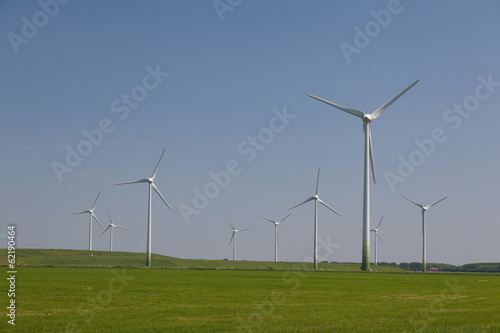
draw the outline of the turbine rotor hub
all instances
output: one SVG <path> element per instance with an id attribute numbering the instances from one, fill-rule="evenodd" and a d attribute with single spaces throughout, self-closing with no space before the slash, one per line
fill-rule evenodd
<path id="1" fill-rule="evenodd" d="M 370 123 L 373 119 L 371 115 L 372 114 L 364 114 L 362 118 L 363 122 L 366 123 Z"/>

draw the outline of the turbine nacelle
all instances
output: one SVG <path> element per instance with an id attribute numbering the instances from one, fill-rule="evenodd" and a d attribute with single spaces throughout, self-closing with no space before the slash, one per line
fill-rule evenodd
<path id="1" fill-rule="evenodd" d="M 365 123 L 369 123 L 374 119 L 371 114 L 364 114 L 362 117 L 363 122 Z"/>

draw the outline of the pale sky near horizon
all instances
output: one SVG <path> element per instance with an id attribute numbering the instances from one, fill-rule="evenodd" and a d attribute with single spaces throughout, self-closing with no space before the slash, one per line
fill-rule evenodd
<path id="1" fill-rule="evenodd" d="M 102 190 L 95 212 L 106 227 L 108 208 L 115 223 L 130 230 L 114 230 L 114 251 L 146 252 L 147 184 L 118 186 L 114 183 L 150 177 L 162 152 L 166 148 L 155 182 L 172 208 L 171 212 L 154 193 L 152 208 L 152 253 L 189 258 L 215 259 L 232 258 L 231 231 L 225 219 L 238 228 L 252 228 L 237 235 L 238 260 L 274 260 L 274 227 L 260 216 L 279 220 L 289 213 L 287 209 L 315 194 L 317 169 L 321 166 L 320 197 L 343 216 L 319 207 L 319 260 L 361 262 L 363 137 L 362 120 L 306 96 L 312 94 L 343 105 L 371 113 L 416 80 L 421 80 L 371 124 L 377 184 L 371 183 L 371 228 L 384 216 L 380 231 L 386 245 L 379 244 L 378 260 L 388 262 L 422 261 L 421 210 L 400 196 L 405 195 L 425 205 L 449 196 L 427 212 L 427 261 L 460 264 L 475 262 L 500 262 L 500 223 L 496 206 L 500 197 L 499 152 L 500 137 L 496 117 L 500 109 L 500 1 L 320 1 L 316 2 L 296 1 L 69 1 L 1 1 L 0 5 L 0 101 L 1 211 L 0 236 L 5 236 L 8 224 L 17 224 L 19 248 L 88 248 L 88 215 L 67 215 L 91 208 L 98 192 Z M 279 227 L 279 260 L 310 262 L 313 250 L 313 203 L 298 207 Z M 108 250 L 109 238 L 95 222 L 93 226 L 93 249 Z M 210 174 L 221 177 L 217 183 Z"/>

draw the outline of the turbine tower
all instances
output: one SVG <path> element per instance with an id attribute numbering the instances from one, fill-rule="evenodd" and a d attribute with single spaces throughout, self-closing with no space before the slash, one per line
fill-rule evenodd
<path id="1" fill-rule="evenodd" d="M 170 210 L 172 210 L 171 208 L 154 183 L 155 178 L 161 161 L 166 149 L 164 149 L 151 177 L 142 179 L 135 181 L 122 182 L 114 185 L 132 184 L 137 183 L 148 183 L 148 217 L 147 240 L 147 259 L 146 264 L 149 268 L 151 265 L 151 207 L 152 207 L 151 203 L 151 199 L 152 189 L 156 190 L 155 191 Z"/>
<path id="2" fill-rule="evenodd" d="M 277 262 L 277 252 L 278 246 L 277 248 L 278 240 L 278 225 L 288 217 L 293 213 L 291 213 L 289 214 L 280 220 L 278 221 L 271 220 L 264 217 L 260 216 L 261 218 L 270 222 L 274 224 L 275 228 L 275 252 L 274 261 Z"/>
<path id="3" fill-rule="evenodd" d="M 109 226 L 103 231 L 99 237 L 103 235 L 109 228 L 110 230 L 110 252 L 112 252 L 113 236 L 113 228 L 117 228 L 125 230 L 129 230 L 125 228 L 114 224 L 111 217 L 109 209 L 108 210 L 108 214 L 110 222 Z"/>
<path id="4" fill-rule="evenodd" d="M 421 208 L 422 212 L 422 230 L 423 240 L 422 261 L 422 272 L 426 272 L 426 211 L 430 209 L 433 206 L 447 198 L 447 196 L 429 205 L 425 206 L 422 205 L 403 195 L 401 196 L 403 197 L 417 206 Z"/>
<path id="5" fill-rule="evenodd" d="M 380 235 L 378 231 L 379 227 L 381 224 L 384 217 L 385 216 L 383 216 L 375 229 L 373 229 L 369 230 L 375 233 L 375 258 L 374 265 L 377 265 L 377 237 L 381 240 L 384 245 L 385 245 L 385 243 Z"/>
<path id="6" fill-rule="evenodd" d="M 99 190 L 99 192 L 95 201 L 91 209 L 85 211 L 72 213 L 68 215 L 82 214 L 87 213 L 89 214 L 89 251 L 93 250 L 92 249 L 92 220 L 94 217 L 97 222 L 98 222 L 102 229 L 104 229 L 102 225 L 95 214 L 94 215 L 94 211 L 96 204 L 101 192 Z"/>
<path id="7" fill-rule="evenodd" d="M 385 109 L 398 99 L 417 83 L 420 81 L 417 80 L 390 100 L 373 112 L 371 114 L 337 104 L 321 98 L 308 94 L 308 96 L 362 119 L 365 136 L 364 143 L 364 179 L 363 202 L 363 227 L 362 250 L 362 270 L 367 271 L 370 269 L 370 239 L 369 235 L 370 225 L 370 204 L 369 175 L 370 164 L 374 183 L 376 183 L 371 135 L 370 126 L 371 121 L 379 117 Z"/>
<path id="8" fill-rule="evenodd" d="M 249 228 L 245 229 L 236 229 L 231 225 L 227 219 L 226 220 L 226 221 L 232 229 L 233 230 L 231 239 L 229 243 L 229 245 L 233 242 L 233 261 L 237 260 L 236 259 L 236 233 L 242 231 L 250 230 Z M 234 242 L 232 241 L 234 240 Z"/>
<path id="9" fill-rule="evenodd" d="M 317 184 L 316 189 L 316 194 L 303 202 L 294 206 L 288 209 L 290 210 L 308 202 L 313 200 L 315 201 L 314 224 L 314 241 L 313 264 L 313 268 L 317 270 L 317 252 L 318 254 L 317 245 L 317 212 L 318 202 L 322 204 L 333 212 L 340 216 L 340 214 L 332 208 L 329 206 L 319 198 L 319 184 L 320 168 L 318 168 Z"/>

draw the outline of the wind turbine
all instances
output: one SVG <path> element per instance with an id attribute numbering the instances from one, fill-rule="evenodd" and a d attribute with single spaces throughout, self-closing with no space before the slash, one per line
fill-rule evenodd
<path id="1" fill-rule="evenodd" d="M 277 253 L 278 235 L 278 225 L 293 213 L 290 213 L 285 217 L 278 221 L 271 220 L 264 217 L 260 216 L 261 218 L 270 222 L 274 224 L 275 228 L 275 256 L 274 261 L 277 262 Z"/>
<path id="2" fill-rule="evenodd" d="M 319 184 L 320 168 L 318 168 L 317 184 L 316 189 L 316 194 L 303 202 L 294 206 L 288 209 L 290 210 L 308 202 L 314 200 L 315 202 L 314 225 L 314 246 L 313 261 L 313 265 L 314 269 L 317 269 L 317 252 L 318 254 L 317 245 L 317 212 L 318 202 L 322 204 L 333 212 L 340 216 L 340 214 L 332 208 L 329 206 L 319 198 Z"/>
<path id="3" fill-rule="evenodd" d="M 430 209 L 433 206 L 447 198 L 447 196 L 429 205 L 425 206 L 422 205 L 403 195 L 401 196 L 403 197 L 417 206 L 421 208 L 422 212 L 422 228 L 423 242 L 422 263 L 422 272 L 426 272 L 426 217 L 426 211 Z"/>
<path id="4" fill-rule="evenodd" d="M 110 252 L 112 252 L 113 236 L 113 228 L 117 228 L 125 230 L 129 230 L 125 228 L 114 224 L 111 217 L 109 210 L 108 208 L 108 214 L 110 222 L 109 226 L 103 231 L 99 237 L 103 235 L 109 228 L 110 230 Z"/>
<path id="5" fill-rule="evenodd" d="M 377 265 L 377 237 L 381 240 L 384 245 L 385 245 L 385 243 L 380 235 L 378 231 L 378 229 L 381 224 L 384 217 L 385 216 L 383 216 L 375 229 L 373 229 L 369 230 L 375 232 L 375 258 L 374 265 Z"/>
<path id="6" fill-rule="evenodd" d="M 229 243 L 229 245 L 233 242 L 233 261 L 237 260 L 236 259 L 236 233 L 242 231 L 250 230 L 249 228 L 245 229 L 236 229 L 231 225 L 227 219 L 226 220 L 226 221 L 232 229 L 233 230 L 231 239 Z M 233 238 L 234 239 L 234 243 L 233 240 Z"/>
<path id="7" fill-rule="evenodd" d="M 385 109 L 398 99 L 417 83 L 420 81 L 417 80 L 386 103 L 370 114 L 354 109 L 343 106 L 315 96 L 308 94 L 308 96 L 334 107 L 353 115 L 362 119 L 365 136 L 364 145 L 364 179 L 363 202 L 363 227 L 362 250 L 362 270 L 367 271 L 370 269 L 370 239 L 369 235 L 370 225 L 370 202 L 369 179 L 369 170 L 371 165 L 372 174 L 374 183 L 376 183 L 374 164 L 372 142 L 370 128 L 371 121 L 379 117 Z"/>
<path id="8" fill-rule="evenodd" d="M 101 192 L 99 190 L 99 192 L 95 201 L 91 209 L 85 211 L 72 213 L 68 215 L 82 214 L 87 213 L 89 214 L 89 251 L 92 250 L 92 220 L 94 217 L 97 222 L 98 222 L 102 229 L 104 229 L 102 225 L 95 214 L 94 215 L 94 211 L 96 204 Z"/>
<path id="9" fill-rule="evenodd" d="M 178 256 L 182 259 L 184 259 L 184 257 L 187 253 L 188 252 L 182 254 L 178 254 Z"/>
<path id="10" fill-rule="evenodd" d="M 169 209 L 172 210 L 171 208 L 154 183 L 155 178 L 162 158 L 164 154 L 166 149 L 164 149 L 151 177 L 142 179 L 135 181 L 123 182 L 115 184 L 116 185 L 130 184 L 139 183 L 148 183 L 148 218 L 147 241 L 147 258 L 146 265 L 150 267 L 151 265 L 151 206 L 152 208 L 151 201 L 151 197 L 152 189 L 154 189 L 159 196 Z"/>

